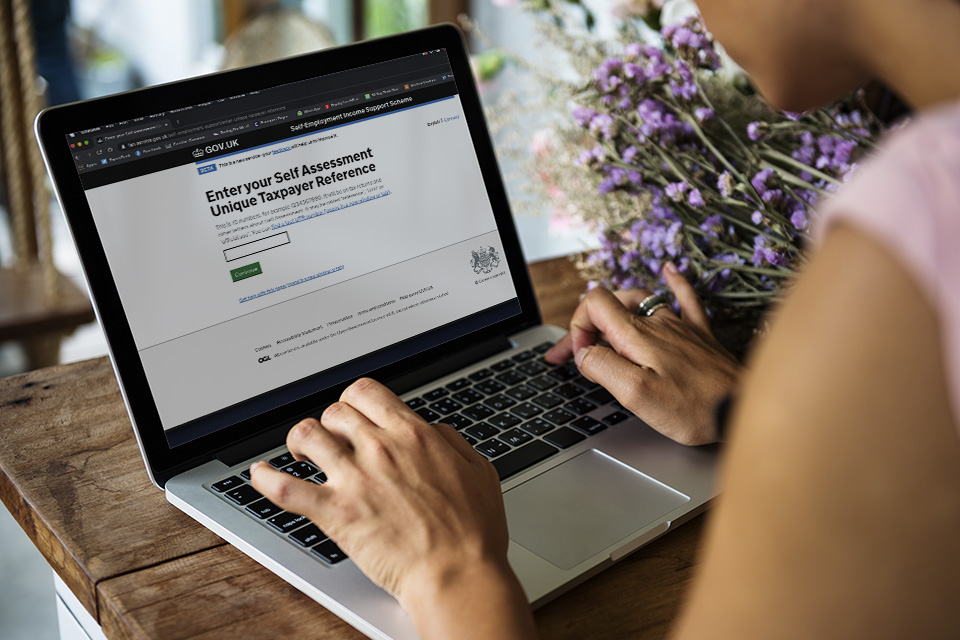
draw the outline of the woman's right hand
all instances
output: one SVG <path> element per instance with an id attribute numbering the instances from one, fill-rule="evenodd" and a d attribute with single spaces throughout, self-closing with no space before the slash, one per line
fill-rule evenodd
<path id="1" fill-rule="evenodd" d="M 594 288 L 586 294 L 573 315 L 569 332 L 545 356 L 551 363 L 561 363 L 573 357 L 582 374 L 610 391 L 622 405 L 656 430 L 682 444 L 697 445 L 712 443 L 718 439 L 715 421 L 715 410 L 720 401 L 734 390 L 740 378 L 742 366 L 712 335 L 707 316 L 693 288 L 670 262 L 663 273 L 679 304 L 681 318 L 664 307 L 649 317 L 639 317 L 634 311 L 649 292 L 637 289 L 612 292 L 603 288 Z"/>

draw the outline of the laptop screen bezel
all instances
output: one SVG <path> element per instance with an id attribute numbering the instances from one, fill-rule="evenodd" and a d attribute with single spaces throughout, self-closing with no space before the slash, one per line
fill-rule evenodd
<path id="1" fill-rule="evenodd" d="M 110 346 L 111 354 L 151 477 L 161 487 L 170 477 L 210 459 L 218 450 L 281 425 L 337 399 L 347 383 L 335 385 L 173 448 L 169 445 L 127 320 L 73 158 L 64 140 L 69 133 L 307 79 L 318 77 L 308 70 L 323 68 L 326 75 L 437 49 L 445 49 L 457 83 L 458 93 L 499 231 L 521 309 L 519 314 L 367 373 L 376 379 L 389 380 L 483 341 L 511 334 L 540 323 L 540 316 L 460 31 L 451 25 L 440 25 L 422 30 L 311 53 L 261 65 L 219 73 L 48 109 L 37 116 L 36 131 L 45 159 L 81 259 L 99 319 Z"/>

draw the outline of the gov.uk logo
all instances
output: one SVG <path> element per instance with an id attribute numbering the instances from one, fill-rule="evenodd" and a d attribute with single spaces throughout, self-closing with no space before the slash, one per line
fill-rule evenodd
<path id="1" fill-rule="evenodd" d="M 496 250 L 491 246 L 487 246 L 479 248 L 479 251 L 472 251 L 472 255 L 470 263 L 471 267 L 476 274 L 485 273 L 489 273 L 494 269 L 498 267 L 500 262 L 500 258 Z"/>

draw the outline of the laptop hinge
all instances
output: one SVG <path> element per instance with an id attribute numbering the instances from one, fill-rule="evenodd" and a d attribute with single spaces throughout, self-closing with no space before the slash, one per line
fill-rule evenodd
<path id="1" fill-rule="evenodd" d="M 504 334 L 476 344 L 426 365 L 418 367 L 412 371 L 384 381 L 385 385 L 399 395 L 450 374 L 458 370 L 503 351 L 512 348 L 512 344 Z"/>
<path id="2" fill-rule="evenodd" d="M 228 466 L 233 466 L 284 444 L 287 432 L 298 420 L 288 420 L 265 431 L 215 452 L 215 457 Z M 318 410 L 317 415 L 322 412 Z"/>

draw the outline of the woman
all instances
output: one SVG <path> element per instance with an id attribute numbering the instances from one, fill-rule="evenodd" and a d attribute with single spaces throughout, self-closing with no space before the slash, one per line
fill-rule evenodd
<path id="1" fill-rule="evenodd" d="M 711 521 L 702 568 L 676 630 L 677 638 L 960 637 L 960 331 L 960 73 L 960 2 L 949 0 L 699 0 L 706 23 L 773 105 L 796 112 L 837 98 L 869 78 L 879 78 L 907 101 L 917 114 L 825 209 L 818 231 L 820 246 L 760 347 L 739 390 L 723 479 L 724 493 Z M 331 479 L 324 487 L 310 486 L 258 464 L 252 472 L 255 486 L 281 506 L 309 516 L 334 538 L 370 577 L 400 598 L 425 638 L 534 638 L 532 617 L 506 561 L 507 533 L 496 473 L 450 428 L 429 429 L 382 385 L 361 379 L 320 417 L 297 425 L 287 439 L 292 452 L 319 462 Z M 557 360 L 573 355 L 584 375 L 607 386 L 624 404 L 680 442 L 696 443 L 714 440 L 710 404 L 730 390 L 739 373 L 710 336 L 702 310 L 676 274 L 667 274 L 683 308 L 683 321 L 664 311 L 640 321 L 631 312 L 639 293 L 590 292 L 576 313 L 570 334 L 548 357 Z M 691 414 L 673 424 L 666 418 L 684 406 Z"/>

